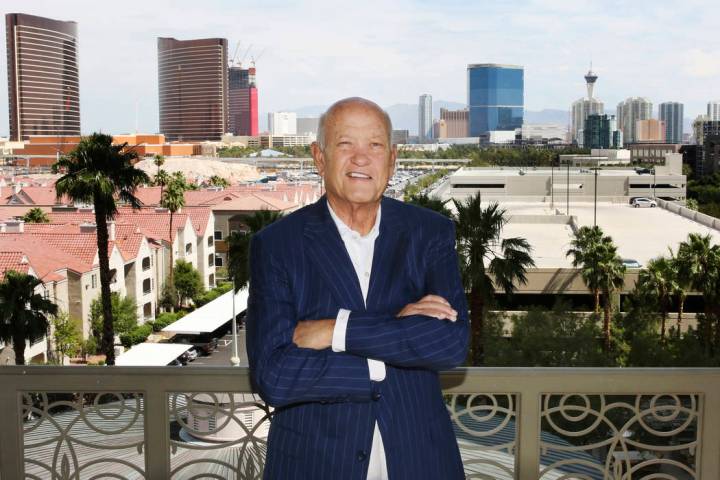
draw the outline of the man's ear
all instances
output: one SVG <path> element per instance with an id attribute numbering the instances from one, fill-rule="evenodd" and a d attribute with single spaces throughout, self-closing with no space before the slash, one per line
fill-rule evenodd
<path id="1" fill-rule="evenodd" d="M 397 164 L 397 145 L 395 144 L 391 146 L 390 156 L 391 168 L 391 176 L 396 172 Z"/>
<path id="2" fill-rule="evenodd" d="M 322 150 L 317 142 L 313 142 L 311 145 L 311 153 L 317 170 L 319 175 L 322 176 L 324 175 L 325 163 L 324 155 Z"/>

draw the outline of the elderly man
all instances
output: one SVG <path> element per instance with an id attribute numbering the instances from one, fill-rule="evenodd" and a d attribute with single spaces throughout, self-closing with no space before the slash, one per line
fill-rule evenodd
<path id="1" fill-rule="evenodd" d="M 460 278 L 452 222 L 439 214 L 382 196 L 395 167 L 396 149 L 391 144 L 391 123 L 387 114 L 374 103 L 357 97 L 338 101 L 321 117 L 317 143 L 311 147 L 316 166 L 324 181 L 327 194 L 317 202 L 276 222 L 253 237 L 251 249 L 251 275 L 247 322 L 247 347 L 252 377 L 265 401 L 276 408 L 269 434 L 265 478 L 310 480 L 421 479 L 443 480 L 464 478 L 462 463 L 452 427 L 441 393 L 438 371 L 455 367 L 465 359 L 468 342 L 468 314 Z"/>

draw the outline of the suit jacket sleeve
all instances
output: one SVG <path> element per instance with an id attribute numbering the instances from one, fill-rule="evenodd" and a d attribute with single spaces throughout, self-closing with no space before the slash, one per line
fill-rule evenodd
<path id="1" fill-rule="evenodd" d="M 251 241 L 250 254 L 250 287 L 247 317 L 247 348 L 251 374 L 262 398 L 270 405 L 276 407 L 302 402 L 370 401 L 371 387 L 366 359 L 344 352 L 334 352 L 330 349 L 316 350 L 297 347 L 291 340 L 298 318 L 287 273 L 278 260 L 277 254 L 266 245 L 260 235 L 255 235 Z"/>
<path id="2" fill-rule="evenodd" d="M 413 315 L 405 317 L 396 317 L 397 312 L 368 313 L 364 312 L 351 312 L 346 333 L 346 352 L 365 357 L 377 359 L 391 365 L 406 367 L 420 367 L 435 370 L 451 369 L 461 364 L 466 358 L 468 346 L 468 313 L 467 302 L 461 280 L 455 245 L 454 227 L 450 226 L 441 230 L 427 250 L 427 265 L 425 281 L 425 294 L 433 294 L 441 296 L 447 300 L 458 313 L 457 321 L 453 322 L 423 315 Z"/>

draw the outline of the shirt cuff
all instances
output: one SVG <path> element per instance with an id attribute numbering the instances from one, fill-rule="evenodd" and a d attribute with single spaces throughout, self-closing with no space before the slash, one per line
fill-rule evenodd
<path id="1" fill-rule="evenodd" d="M 332 338 L 332 350 L 335 352 L 344 352 L 346 343 L 345 339 L 348 321 L 351 311 L 344 309 L 340 309 L 337 316 Z"/>
<path id="2" fill-rule="evenodd" d="M 385 363 L 381 361 L 372 359 L 368 359 L 369 376 L 371 381 L 383 381 L 386 376 L 386 370 Z"/>

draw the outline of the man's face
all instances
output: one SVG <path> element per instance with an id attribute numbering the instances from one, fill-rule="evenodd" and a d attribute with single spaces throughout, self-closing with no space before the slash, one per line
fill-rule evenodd
<path id="1" fill-rule="evenodd" d="M 388 143 L 388 133 L 381 114 L 371 107 L 358 103 L 349 103 L 336 110 L 327 120 L 325 128 L 325 149 L 321 150 L 317 144 L 313 144 L 313 155 L 318 171 L 325 181 L 325 186 L 328 198 L 336 204 L 348 204 L 352 206 L 360 206 L 379 202 L 381 197 L 394 170 L 397 151 Z"/>

